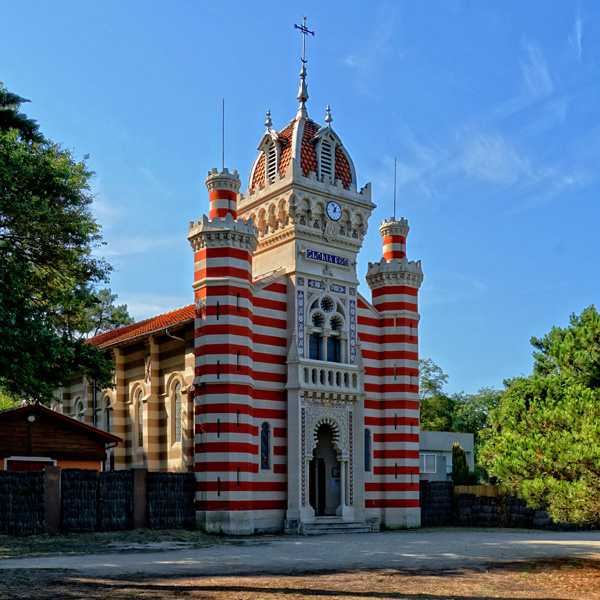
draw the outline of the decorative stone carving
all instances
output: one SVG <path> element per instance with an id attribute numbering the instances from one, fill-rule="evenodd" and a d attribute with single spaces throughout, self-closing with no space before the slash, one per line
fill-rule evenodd
<path id="1" fill-rule="evenodd" d="M 344 457 L 348 457 L 350 453 L 348 424 L 348 409 L 340 408 L 317 406 L 312 405 L 305 408 L 306 422 L 304 445 L 305 456 L 311 459 L 317 444 L 317 433 L 320 426 L 324 424 L 329 425 L 333 432 L 333 445 L 340 455 Z"/>

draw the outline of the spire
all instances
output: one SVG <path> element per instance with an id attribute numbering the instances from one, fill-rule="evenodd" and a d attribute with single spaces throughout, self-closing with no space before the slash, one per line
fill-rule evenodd
<path id="1" fill-rule="evenodd" d="M 328 125 L 328 127 L 333 120 L 333 116 L 332 118 L 331 113 L 330 105 L 327 105 L 326 112 L 325 121 Z"/>
<path id="2" fill-rule="evenodd" d="M 306 68 L 305 47 L 306 35 L 310 34 L 314 36 L 314 31 L 307 30 L 306 23 L 306 16 L 303 16 L 303 25 L 294 24 L 294 28 L 299 29 L 303 36 L 302 66 L 301 68 L 300 75 L 301 81 L 300 81 L 297 99 L 300 104 L 297 115 L 298 118 L 307 118 L 307 112 L 305 104 L 309 97 L 307 89 L 306 78 L 307 72 Z"/>
<path id="3" fill-rule="evenodd" d="M 265 123 L 264 123 L 269 131 L 272 125 L 271 114 L 270 109 L 267 109 L 266 118 Z"/>

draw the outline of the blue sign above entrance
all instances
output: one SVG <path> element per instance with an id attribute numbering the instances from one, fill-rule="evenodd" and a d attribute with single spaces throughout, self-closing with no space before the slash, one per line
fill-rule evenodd
<path id="1" fill-rule="evenodd" d="M 308 259 L 314 260 L 345 267 L 349 267 L 349 260 L 348 258 L 308 249 L 306 253 L 307 260 Z"/>

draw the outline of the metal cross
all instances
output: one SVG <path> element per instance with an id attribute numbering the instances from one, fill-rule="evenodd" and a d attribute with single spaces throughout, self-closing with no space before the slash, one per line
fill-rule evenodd
<path id="1" fill-rule="evenodd" d="M 305 63 L 307 62 L 305 58 L 305 46 L 306 34 L 310 34 L 314 36 L 315 32 L 307 29 L 306 24 L 306 16 L 303 16 L 303 24 L 299 25 L 295 24 L 293 28 L 299 29 L 303 35 L 303 47 L 302 62 Z"/>

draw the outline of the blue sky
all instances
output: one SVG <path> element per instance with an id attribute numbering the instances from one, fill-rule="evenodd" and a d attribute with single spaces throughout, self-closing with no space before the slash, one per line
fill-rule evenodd
<path id="1" fill-rule="evenodd" d="M 446 390 L 473 392 L 483 386 L 501 387 L 503 378 L 531 372 L 530 336 L 540 336 L 599 299 L 598 238 L 600 183 L 600 6 L 597 2 L 537 1 L 410 1 L 280 2 L 122 1 L 0 0 L 0 80 L 12 91 L 32 100 L 24 110 L 39 121 L 43 132 L 88 159 L 94 172 L 95 214 L 103 227 L 106 257 L 115 267 L 110 286 L 138 320 L 191 303 L 192 253 L 186 238 L 189 223 L 208 211 L 205 172 L 221 163 L 221 102 L 226 101 L 226 167 L 239 170 L 244 191 L 269 107 L 275 128 L 283 128 L 296 114 L 302 36 L 293 27 L 305 13 L 316 35 L 307 39 L 309 116 L 322 123 L 327 103 L 331 105 L 334 127 L 354 161 L 360 186 L 372 181 L 375 209 L 357 271 L 363 282 L 368 262 L 382 257 L 378 225 L 392 213 L 394 158 L 398 160 L 397 213 L 409 220 L 408 257 L 422 260 L 425 277 L 420 296 L 420 355 L 432 358 L 451 376 Z"/>

